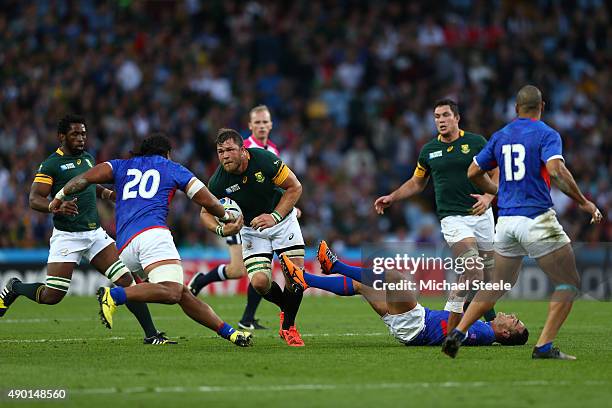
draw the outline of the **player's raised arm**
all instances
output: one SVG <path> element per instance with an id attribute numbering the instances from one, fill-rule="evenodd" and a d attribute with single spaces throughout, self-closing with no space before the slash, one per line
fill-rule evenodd
<path id="1" fill-rule="evenodd" d="M 422 192 L 425 188 L 429 180 L 429 176 L 424 174 L 416 175 L 419 170 L 418 166 L 412 178 L 403 183 L 400 187 L 388 195 L 382 196 L 377 199 L 374 204 L 376 212 L 382 215 L 385 209 L 391 206 L 395 202 L 403 200 L 411 197 Z"/>
<path id="2" fill-rule="evenodd" d="M 574 200 L 579 205 L 580 209 L 586 212 L 592 216 L 591 223 L 600 223 L 602 219 L 602 214 L 592 201 L 587 200 L 576 183 L 571 173 L 565 165 L 564 161 L 560 158 L 555 158 L 547 161 L 546 164 L 546 168 L 554 184 L 565 194 Z"/>

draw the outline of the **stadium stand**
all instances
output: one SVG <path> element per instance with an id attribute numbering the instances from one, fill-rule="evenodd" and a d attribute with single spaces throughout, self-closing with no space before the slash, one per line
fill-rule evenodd
<path id="1" fill-rule="evenodd" d="M 612 165 L 612 8 L 603 0 L 549 1 L 494 1 L 450 0 L 445 2 L 291 1 L 284 2 L 180 1 L 6 1 L 2 2 L 0 20 L 0 247 L 46 248 L 52 227 L 50 217 L 28 209 L 27 195 L 38 164 L 56 148 L 56 120 L 66 112 L 77 112 L 87 117 L 89 137 L 86 148 L 100 161 L 125 156 L 148 132 L 162 128 L 174 137 L 173 157 L 207 181 L 216 165 L 213 141 L 218 127 L 245 128 L 249 108 L 262 102 L 271 108 L 275 121 L 271 138 L 280 148 L 282 157 L 304 183 L 302 231 L 309 245 L 323 236 L 335 245 L 355 246 L 362 242 L 407 239 L 438 242 L 441 236 L 433 214 L 433 191 L 391 211 L 381 219 L 372 211 L 375 197 L 392 189 L 412 174 L 419 148 L 435 134 L 431 105 L 437 98 L 457 98 L 462 111 L 461 127 L 487 136 L 514 116 L 513 96 L 524 83 L 534 83 L 542 89 L 548 106 L 543 119 L 558 129 L 564 140 L 565 158 L 582 188 L 608 218 L 612 204 L 609 176 Z M 192 247 L 220 242 L 197 225 L 199 212 L 181 195 L 175 198 L 170 224 L 179 245 Z M 612 222 L 589 228 L 570 200 L 557 191 L 552 195 L 563 225 L 573 241 L 611 241 Z M 112 207 L 101 207 L 104 228 L 114 231 Z"/>

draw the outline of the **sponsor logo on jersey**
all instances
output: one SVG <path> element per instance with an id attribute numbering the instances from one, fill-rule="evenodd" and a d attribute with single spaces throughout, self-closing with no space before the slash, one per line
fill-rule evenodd
<path id="1" fill-rule="evenodd" d="M 274 166 L 278 165 L 281 161 L 279 160 L 277 160 L 273 162 Z"/>
<path id="2" fill-rule="evenodd" d="M 81 159 L 77 159 L 76 164 L 76 165 L 80 165 L 81 163 Z"/>
<path id="3" fill-rule="evenodd" d="M 260 170 L 259 172 L 255 173 L 254 175 L 257 182 L 262 183 L 264 182 L 265 178 L 265 177 Z"/>
<path id="4" fill-rule="evenodd" d="M 291 233 L 288 238 L 288 240 L 292 240 L 294 237 L 294 233 Z"/>
<path id="5" fill-rule="evenodd" d="M 246 176 L 244 176 L 242 180 L 242 184 L 246 184 L 248 180 L 248 177 Z"/>
<path id="6" fill-rule="evenodd" d="M 454 146 L 451 146 L 447 148 L 447 152 L 451 152 L 454 148 Z"/>
<path id="7" fill-rule="evenodd" d="M 429 159 L 437 158 L 438 157 L 442 157 L 442 150 L 438 150 L 440 151 L 433 152 L 429 154 Z"/>
<path id="8" fill-rule="evenodd" d="M 461 147 L 461 152 L 465 154 L 469 153 L 470 152 L 470 148 L 468 144 L 462 144 Z"/>
<path id="9" fill-rule="evenodd" d="M 74 163 L 67 163 L 62 165 L 61 164 L 60 168 L 63 172 L 64 171 L 71 169 L 75 169 L 76 168 Z"/>
<path id="10" fill-rule="evenodd" d="M 93 165 L 90 161 L 89 159 L 85 159 L 86 162 L 90 168 L 94 166 Z"/>
<path id="11" fill-rule="evenodd" d="M 235 184 L 229 187 L 225 190 L 227 194 L 229 194 L 237 191 L 241 189 L 240 188 L 238 184 Z"/>

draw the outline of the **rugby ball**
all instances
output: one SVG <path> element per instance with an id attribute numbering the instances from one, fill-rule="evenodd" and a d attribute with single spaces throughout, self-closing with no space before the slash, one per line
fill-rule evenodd
<path id="1" fill-rule="evenodd" d="M 242 211 L 238 204 L 233 200 L 227 197 L 225 197 L 221 199 L 220 198 L 220 202 L 223 206 L 226 212 L 230 213 L 232 215 L 237 218 L 241 215 L 242 215 Z M 218 217 L 216 221 L 222 222 Z"/>

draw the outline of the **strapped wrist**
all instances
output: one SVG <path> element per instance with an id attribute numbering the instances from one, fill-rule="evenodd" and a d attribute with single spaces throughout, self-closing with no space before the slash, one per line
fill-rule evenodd
<path id="1" fill-rule="evenodd" d="M 56 193 L 55 198 L 62 201 L 65 197 L 64 187 Z"/>
<path id="2" fill-rule="evenodd" d="M 275 210 L 270 214 L 274 220 L 276 224 L 280 223 L 282 221 L 284 217 L 279 214 L 281 213 L 277 213 L 279 212 Z"/>

